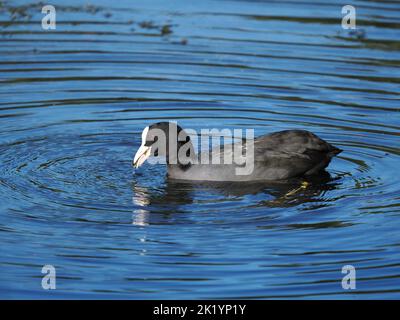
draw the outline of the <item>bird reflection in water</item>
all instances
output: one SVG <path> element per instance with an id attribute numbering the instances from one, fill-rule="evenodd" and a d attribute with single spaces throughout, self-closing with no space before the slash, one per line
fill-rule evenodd
<path id="1" fill-rule="evenodd" d="M 167 179 L 162 187 L 154 188 L 146 186 L 140 186 L 140 181 L 136 181 L 133 187 L 133 203 L 135 206 L 133 213 L 133 224 L 139 226 L 146 226 L 150 224 L 160 224 L 165 223 L 169 216 L 184 211 L 181 207 L 185 205 L 194 204 L 197 192 L 215 194 L 230 197 L 242 198 L 248 195 L 254 195 L 265 194 L 265 199 L 253 203 L 249 203 L 249 207 L 264 207 L 268 208 L 277 207 L 290 207 L 299 205 L 305 203 L 314 203 L 321 200 L 320 198 L 328 191 L 336 189 L 340 184 L 340 177 L 332 178 L 328 172 L 325 172 L 316 176 L 307 177 L 307 180 L 301 179 L 293 179 L 286 181 L 256 183 L 242 182 L 196 182 Z M 179 220 L 186 219 L 181 214 Z"/>
<path id="2" fill-rule="evenodd" d="M 149 211 L 145 209 L 147 205 L 151 204 L 150 203 L 150 200 L 148 194 L 147 195 L 148 190 L 146 188 L 135 185 L 134 184 L 133 196 L 132 200 L 135 207 L 134 211 L 133 212 L 133 219 L 132 224 L 139 226 L 147 226 L 148 224 L 148 219 Z"/>

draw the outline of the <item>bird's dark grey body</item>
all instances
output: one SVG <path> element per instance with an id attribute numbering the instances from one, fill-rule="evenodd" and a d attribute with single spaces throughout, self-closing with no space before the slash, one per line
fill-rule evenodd
<path id="1" fill-rule="evenodd" d="M 328 166 L 333 156 L 341 152 L 341 150 L 333 146 L 310 132 L 303 130 L 286 130 L 258 137 L 254 141 L 254 154 L 247 155 L 246 162 L 254 161 L 254 167 L 251 173 L 247 175 L 238 175 L 236 169 L 244 165 L 239 166 L 234 163 L 230 164 L 194 164 L 183 168 L 179 165 L 168 165 L 168 177 L 172 179 L 183 180 L 214 181 L 262 181 L 283 180 L 299 176 L 316 174 Z M 214 148 L 210 153 L 210 158 L 217 153 L 221 158 L 221 163 L 223 163 L 224 149 Z M 230 148 L 226 152 L 230 152 L 234 148 Z M 246 146 L 240 142 L 240 146 Z"/>
<path id="2" fill-rule="evenodd" d="M 327 167 L 334 156 L 342 151 L 307 130 L 287 130 L 260 136 L 251 141 L 253 146 L 253 152 L 247 152 L 251 148 L 242 141 L 229 146 L 212 148 L 208 155 L 210 160 L 207 164 L 200 160 L 204 154 L 196 154 L 190 138 L 183 129 L 174 123 L 160 122 L 145 128 L 142 134 L 142 145 L 135 156 L 134 165 L 138 166 L 150 155 L 146 152 L 151 151 L 152 155 L 156 154 L 167 157 L 168 178 L 176 180 L 199 181 L 267 181 L 286 180 L 292 178 L 317 174 Z M 155 147 L 154 141 L 156 141 L 154 132 L 162 130 L 167 137 L 172 127 L 186 138 L 185 142 L 177 142 L 177 151 L 188 141 L 191 147 L 190 156 L 191 162 L 187 164 L 177 163 L 178 153 L 169 154 L 169 147 L 165 148 L 164 154 Z M 236 147 L 245 158 L 245 163 L 239 164 L 232 155 Z M 239 174 L 237 169 L 243 169 L 250 164 L 251 170 L 247 170 L 247 174 Z M 235 159 L 226 165 L 224 159 Z M 220 164 L 216 164 L 210 159 L 218 159 Z"/>

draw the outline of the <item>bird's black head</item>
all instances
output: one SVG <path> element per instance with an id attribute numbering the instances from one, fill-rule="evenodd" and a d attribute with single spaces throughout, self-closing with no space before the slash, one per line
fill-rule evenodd
<path id="1" fill-rule="evenodd" d="M 150 156 L 161 157 L 165 157 L 168 164 L 177 164 L 184 167 L 190 164 L 195 155 L 194 152 L 194 148 L 191 142 L 190 137 L 180 126 L 173 122 L 157 122 L 145 128 L 142 133 L 142 140 L 141 145 L 134 158 L 133 163 L 134 167 L 138 167 L 146 161 Z"/>

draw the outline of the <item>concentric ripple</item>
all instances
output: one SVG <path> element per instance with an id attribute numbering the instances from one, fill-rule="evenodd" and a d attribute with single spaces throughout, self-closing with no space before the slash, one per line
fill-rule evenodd
<path id="1" fill-rule="evenodd" d="M 267 4 L 257 1 L 202 1 L 194 6 L 183 0 L 173 1 L 167 8 L 164 2 L 123 1 L 113 2 L 102 0 L 82 6 L 79 1 L 53 1 L 57 9 L 57 30 L 42 31 L 40 6 L 32 1 L 0 1 L 0 240 L 2 244 L 0 294 L 4 298 L 48 297 L 79 298 L 339 298 L 399 298 L 399 226 L 400 208 L 398 164 L 400 160 L 399 124 L 399 6 L 394 3 L 357 1 L 359 33 L 341 30 L 341 3 L 274 2 Z M 292 193 L 302 182 L 259 184 L 179 183 L 165 179 L 165 166 L 147 164 L 133 172 L 131 161 L 145 126 L 161 120 L 176 120 L 184 127 L 198 130 L 202 128 L 255 129 L 256 135 L 292 128 L 309 129 L 345 151 L 329 165 L 328 174 L 312 181 L 309 187 Z M 57 269 L 57 290 L 51 293 L 40 289 L 41 267 L 52 263 Z M 357 290 L 342 290 L 343 265 L 353 265 L 357 271 Z"/>

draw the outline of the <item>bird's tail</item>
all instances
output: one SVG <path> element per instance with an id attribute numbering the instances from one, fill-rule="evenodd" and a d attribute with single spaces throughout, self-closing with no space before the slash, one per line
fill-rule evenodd
<path id="1" fill-rule="evenodd" d="M 331 145 L 331 147 L 328 153 L 328 156 L 331 158 L 341 153 L 343 150 L 334 146 Z"/>

